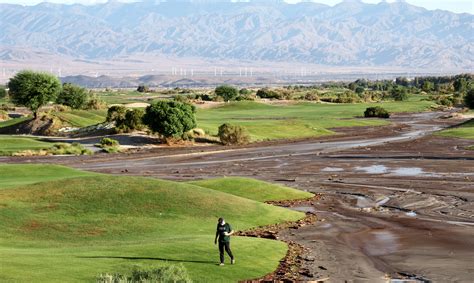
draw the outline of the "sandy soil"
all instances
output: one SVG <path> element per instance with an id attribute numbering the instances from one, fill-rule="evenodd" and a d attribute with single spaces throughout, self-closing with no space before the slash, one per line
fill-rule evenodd
<path id="1" fill-rule="evenodd" d="M 463 121 L 452 119 L 437 119 L 446 113 L 430 112 L 417 114 L 394 115 L 391 126 L 371 128 L 338 129 L 341 135 L 330 137 L 292 141 L 267 142 L 244 147 L 227 148 L 216 146 L 208 146 L 197 148 L 163 148 L 137 151 L 119 155 L 98 155 L 91 157 L 63 157 L 1 158 L 0 162 L 45 162 L 58 163 L 92 171 L 147 176 L 179 180 L 185 180 L 234 175 L 247 176 L 284 184 L 300 189 L 322 194 L 321 199 L 293 207 L 298 210 L 316 212 L 319 221 L 297 229 L 284 230 L 278 235 L 282 239 L 298 243 L 307 248 L 302 265 L 308 272 L 301 276 L 305 280 L 328 278 L 328 282 L 387 282 L 388 278 L 411 278 L 420 282 L 471 282 L 474 277 L 474 190 L 474 152 L 465 149 L 472 141 L 432 136 L 430 133 Z"/>

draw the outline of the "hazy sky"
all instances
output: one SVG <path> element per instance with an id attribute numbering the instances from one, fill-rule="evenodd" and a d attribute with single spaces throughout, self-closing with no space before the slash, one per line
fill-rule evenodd
<path id="1" fill-rule="evenodd" d="M 424 7 L 428 9 L 438 9 L 449 10 L 455 12 L 468 12 L 474 15 L 474 0 L 405 0 L 409 3 L 415 5 Z M 34 5 L 43 2 L 65 3 L 69 4 L 74 3 L 91 4 L 108 2 L 105 0 L 39 0 L 0 0 L 0 3 L 10 3 L 26 5 Z M 333 5 L 338 3 L 342 0 L 315 0 L 311 2 L 326 3 L 324 4 Z M 381 0 L 365 0 L 362 2 L 371 3 L 377 3 Z M 302 2 L 297 0 L 286 0 L 286 2 L 294 3 L 297 2 Z M 122 2 L 136 2 L 136 0 L 119 0 Z M 389 0 L 388 2 L 394 2 Z"/>

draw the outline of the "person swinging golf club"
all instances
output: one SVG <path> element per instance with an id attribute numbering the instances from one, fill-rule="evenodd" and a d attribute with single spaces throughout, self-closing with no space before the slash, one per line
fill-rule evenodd
<path id="1" fill-rule="evenodd" d="M 222 266 L 224 265 L 224 248 L 227 253 L 231 259 L 231 264 L 235 264 L 235 260 L 231 250 L 230 247 L 230 237 L 234 232 L 230 224 L 225 222 L 224 218 L 219 218 L 218 221 L 216 232 L 215 240 L 215 244 L 219 243 L 220 263 L 219 265 Z"/>

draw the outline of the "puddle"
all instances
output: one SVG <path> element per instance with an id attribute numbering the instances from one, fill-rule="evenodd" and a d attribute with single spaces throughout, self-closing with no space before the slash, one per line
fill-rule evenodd
<path id="1" fill-rule="evenodd" d="M 412 217 L 413 217 L 417 216 L 416 212 L 412 211 L 408 212 L 406 212 L 405 215 Z"/>
<path id="2" fill-rule="evenodd" d="M 295 207 L 288 207 L 289 209 L 302 212 L 312 212 L 312 213 L 316 212 L 315 208 L 311 206 L 297 206 Z"/>
<path id="3" fill-rule="evenodd" d="M 381 230 L 383 231 L 371 231 L 368 236 L 364 244 L 364 251 L 370 255 L 377 256 L 389 254 L 397 251 L 399 247 L 398 238 L 395 234 L 389 231 Z"/>
<path id="4" fill-rule="evenodd" d="M 333 167 L 326 167 L 322 169 L 321 168 L 321 172 L 340 172 L 345 170 L 343 168 Z"/>
<path id="5" fill-rule="evenodd" d="M 371 165 L 373 166 L 361 167 L 355 167 L 355 170 L 358 171 L 364 171 L 365 173 L 374 174 L 382 174 L 387 173 L 388 169 L 386 166 L 382 165 Z"/>
<path id="6" fill-rule="evenodd" d="M 399 168 L 392 170 L 391 169 L 391 174 L 401 176 L 414 176 L 423 175 L 424 173 L 424 172 L 421 168 L 415 167 L 408 167 L 404 168 Z"/>

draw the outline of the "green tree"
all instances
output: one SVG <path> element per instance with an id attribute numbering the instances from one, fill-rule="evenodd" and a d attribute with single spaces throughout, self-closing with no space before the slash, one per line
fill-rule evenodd
<path id="1" fill-rule="evenodd" d="M 464 101 L 466 105 L 467 106 L 471 109 L 474 109 L 474 88 L 471 88 L 466 94 L 464 98 Z"/>
<path id="2" fill-rule="evenodd" d="M 35 120 L 37 118 L 38 110 L 44 105 L 51 101 L 55 101 L 61 90 L 61 84 L 58 78 L 49 74 L 25 70 L 18 73 L 12 78 L 10 80 L 8 84 L 9 92 L 11 99 L 14 104 L 27 107 L 33 112 Z"/>
<path id="3" fill-rule="evenodd" d="M 390 92 L 391 97 L 396 101 L 404 101 L 408 99 L 408 93 L 406 88 L 405 87 L 396 85 L 397 86 L 392 87 L 391 91 Z"/>
<path id="4" fill-rule="evenodd" d="M 88 94 L 86 89 L 74 84 L 68 83 L 64 83 L 61 91 L 56 101 L 59 105 L 60 104 L 66 105 L 74 109 L 80 109 L 85 107 L 88 98 Z"/>
<path id="5" fill-rule="evenodd" d="M 434 83 L 430 81 L 426 80 L 423 83 L 422 90 L 426 92 L 428 92 L 434 89 Z"/>
<path id="6" fill-rule="evenodd" d="M 355 91 L 359 96 L 363 94 L 365 90 L 365 88 L 361 86 L 357 86 L 355 90 Z"/>
<path id="7" fill-rule="evenodd" d="M 461 92 L 461 93 L 465 91 L 467 87 L 468 82 L 467 81 L 465 78 L 459 78 L 455 80 L 453 84 L 454 88 L 455 91 L 457 92 Z"/>
<path id="8" fill-rule="evenodd" d="M 143 120 L 144 124 L 148 126 L 152 131 L 160 134 L 167 138 L 178 138 L 183 137 L 183 134 L 196 127 L 195 111 L 196 111 L 195 107 L 190 104 L 173 101 L 157 101 L 146 108 Z"/>
<path id="9" fill-rule="evenodd" d="M 216 95 L 221 97 L 226 101 L 234 100 L 238 95 L 238 90 L 235 88 L 231 86 L 227 85 L 221 85 L 223 86 L 219 86 L 215 89 L 215 93 Z"/>
<path id="10" fill-rule="evenodd" d="M 149 87 L 145 85 L 140 85 L 137 87 L 137 91 L 142 93 L 147 92 L 149 92 Z"/>
<path id="11" fill-rule="evenodd" d="M 143 122 L 144 110 L 139 108 L 134 108 L 136 109 L 130 109 L 126 111 L 124 125 L 126 127 L 126 131 L 140 130 L 144 127 Z"/>
<path id="12" fill-rule="evenodd" d="M 7 92 L 4 86 L 0 86 L 0 99 L 3 98 L 5 98 L 7 94 Z"/>
<path id="13" fill-rule="evenodd" d="M 114 105 L 116 106 L 112 106 L 108 109 L 107 114 L 106 121 L 109 122 L 114 122 L 117 124 L 115 125 L 124 123 L 127 110 L 125 106 L 119 105 Z"/>

